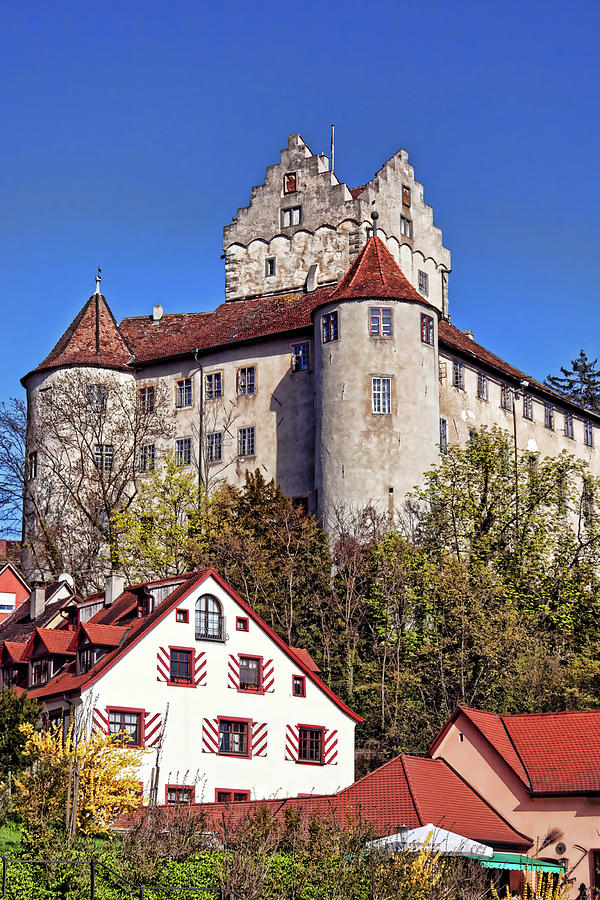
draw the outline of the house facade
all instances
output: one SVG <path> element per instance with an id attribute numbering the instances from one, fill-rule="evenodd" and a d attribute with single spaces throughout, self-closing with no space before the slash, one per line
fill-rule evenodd
<path id="1" fill-rule="evenodd" d="M 10 614 L 28 598 L 30 590 L 28 585 L 16 567 L 7 561 L 4 565 L 0 564 L 0 623 L 4 621 Z"/>
<path id="2" fill-rule="evenodd" d="M 68 726 L 72 716 L 76 726 L 114 734 L 126 732 L 133 744 L 145 749 L 141 777 L 145 797 L 164 803 L 242 800 L 335 792 L 354 781 L 354 728 L 362 719 L 345 706 L 318 677 L 318 669 L 306 651 L 289 648 L 231 589 L 213 570 L 123 590 L 118 578 L 109 579 L 106 591 L 77 605 L 78 617 L 68 619 L 58 628 L 34 627 L 26 640 L 3 642 L 0 660 L 3 679 L 43 702 L 52 723 Z"/>

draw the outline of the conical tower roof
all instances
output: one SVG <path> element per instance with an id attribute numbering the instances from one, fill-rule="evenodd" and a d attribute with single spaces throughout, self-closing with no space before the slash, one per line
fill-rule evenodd
<path id="1" fill-rule="evenodd" d="M 327 302 L 356 299 L 374 298 L 418 301 L 423 304 L 430 305 L 415 289 L 407 279 L 396 262 L 379 237 L 372 236 L 333 292 L 329 297 Z"/>
<path id="2" fill-rule="evenodd" d="M 50 353 L 33 371 L 37 372 L 55 368 L 79 366 L 95 366 L 103 368 L 127 369 L 132 353 L 120 332 L 115 319 L 103 295 L 95 292 L 89 299 L 69 326 Z"/>

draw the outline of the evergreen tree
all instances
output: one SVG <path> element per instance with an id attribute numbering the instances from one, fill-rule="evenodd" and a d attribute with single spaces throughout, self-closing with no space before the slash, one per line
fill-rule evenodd
<path id="1" fill-rule="evenodd" d="M 561 375 L 557 376 L 550 375 L 545 379 L 545 384 L 560 393 L 567 398 L 595 412 L 600 412 L 600 370 L 597 365 L 598 359 L 589 360 L 585 352 L 581 349 L 578 357 L 571 361 L 572 368 L 568 369 L 561 366 Z"/>

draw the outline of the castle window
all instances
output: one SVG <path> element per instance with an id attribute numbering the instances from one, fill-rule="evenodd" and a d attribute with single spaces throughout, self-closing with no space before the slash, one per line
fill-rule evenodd
<path id="1" fill-rule="evenodd" d="M 155 444 L 145 444 L 140 449 L 140 458 L 139 467 L 141 472 L 145 472 L 153 470 L 155 466 Z"/>
<path id="2" fill-rule="evenodd" d="M 150 413 L 155 411 L 155 386 L 146 386 L 138 389 L 138 408 L 143 412 Z"/>
<path id="3" fill-rule="evenodd" d="M 309 515 L 309 500 L 307 496 L 297 496 L 291 498 L 292 506 L 298 511 L 305 515 Z"/>
<path id="4" fill-rule="evenodd" d="M 296 172 L 288 172 L 283 177 L 283 190 L 284 194 L 294 193 L 297 189 L 297 183 Z"/>
<path id="5" fill-rule="evenodd" d="M 401 216 L 400 225 L 400 230 L 402 235 L 412 240 L 413 234 L 413 225 L 412 220 L 404 216 Z"/>
<path id="6" fill-rule="evenodd" d="M 512 409 L 512 389 L 507 385 L 501 385 L 501 406 L 504 410 L 511 411 Z"/>
<path id="7" fill-rule="evenodd" d="M 440 453 L 446 453 L 448 449 L 448 434 L 447 421 L 444 417 L 440 417 Z"/>
<path id="8" fill-rule="evenodd" d="M 369 330 L 370 336 L 379 337 L 392 337 L 392 308 L 386 308 L 376 307 L 369 310 Z"/>
<path id="9" fill-rule="evenodd" d="M 221 371 L 215 373 L 207 374 L 205 382 L 206 392 L 206 399 L 208 400 L 217 399 L 223 396 L 223 379 Z"/>
<path id="10" fill-rule="evenodd" d="M 323 315 L 322 322 L 322 339 L 323 343 L 326 343 L 334 341 L 338 339 L 338 312 L 332 312 L 327 314 Z"/>
<path id="11" fill-rule="evenodd" d="M 434 344 L 434 322 L 432 317 L 421 313 L 421 341 L 426 344 L 433 346 Z"/>
<path id="12" fill-rule="evenodd" d="M 402 202 L 404 206 L 411 207 L 411 191 L 409 186 L 403 185 L 402 188 Z"/>
<path id="13" fill-rule="evenodd" d="M 112 471 L 113 466 L 114 450 L 113 446 L 109 445 L 95 445 L 94 462 L 96 468 L 100 471 Z"/>
<path id="14" fill-rule="evenodd" d="M 248 740 L 248 721 L 230 720 L 221 719 L 219 722 L 219 753 L 241 756 L 248 756 L 249 741 Z"/>
<path id="15" fill-rule="evenodd" d="M 533 401 L 531 395 L 523 394 L 523 417 L 529 420 L 533 420 Z"/>
<path id="16" fill-rule="evenodd" d="M 275 276 L 276 272 L 276 257 L 265 258 L 265 277 L 271 277 Z"/>
<path id="17" fill-rule="evenodd" d="M 237 370 L 237 391 L 238 395 L 250 395 L 255 393 L 255 366 L 243 367 Z"/>
<path id="18" fill-rule="evenodd" d="M 175 456 L 177 466 L 186 466 L 191 464 L 191 438 L 185 438 L 177 439 L 176 444 L 176 452 Z"/>
<path id="19" fill-rule="evenodd" d="M 322 764 L 323 754 L 323 728 L 299 727 L 298 758 L 298 762 L 307 762 L 317 764 Z"/>
<path id="20" fill-rule="evenodd" d="M 391 377 L 381 377 L 377 376 L 372 378 L 372 410 L 374 414 L 387 414 L 391 413 Z"/>
<path id="21" fill-rule="evenodd" d="M 87 384 L 86 389 L 86 394 L 87 408 L 97 412 L 101 412 L 105 410 L 106 406 L 106 396 L 107 392 L 106 385 L 102 384 Z"/>
<path id="22" fill-rule="evenodd" d="M 483 373 L 479 372 L 477 376 L 477 395 L 479 399 L 486 401 L 488 400 L 488 381 L 487 376 Z"/>
<path id="23" fill-rule="evenodd" d="M 299 225 L 301 222 L 301 206 L 296 206 L 281 210 L 281 226 L 285 228 Z"/>
<path id="24" fill-rule="evenodd" d="M 207 434 L 206 441 L 207 460 L 209 463 L 214 462 L 222 461 L 222 443 L 223 435 L 221 431 L 220 432 Z"/>
<path id="25" fill-rule="evenodd" d="M 570 413 L 565 413 L 564 418 L 564 432 L 565 436 L 572 439 L 574 438 L 573 415 Z"/>
<path id="26" fill-rule="evenodd" d="M 184 408 L 192 406 L 192 383 L 191 378 L 187 378 L 176 381 L 176 387 L 175 404 L 176 408 Z"/>
<path id="27" fill-rule="evenodd" d="M 291 345 L 291 368 L 292 372 L 308 371 L 310 367 L 309 341 Z"/>
<path id="28" fill-rule="evenodd" d="M 255 428 L 253 427 L 244 427 L 238 429 L 238 457 L 244 457 L 255 455 Z"/>
<path id="29" fill-rule="evenodd" d="M 37 478 L 38 470 L 38 456 L 37 451 L 33 451 L 28 454 L 28 476 L 31 481 Z"/>
<path id="30" fill-rule="evenodd" d="M 554 429 L 554 409 L 553 404 L 545 403 L 544 416 L 544 423 L 546 428 L 550 429 Z"/>
<path id="31" fill-rule="evenodd" d="M 584 442 L 586 446 L 593 447 L 593 425 L 589 422 L 584 422 Z"/>
<path id="32" fill-rule="evenodd" d="M 418 272 L 418 286 L 419 292 L 425 296 L 428 296 L 429 290 L 429 278 L 428 274 L 420 270 Z"/>
<path id="33" fill-rule="evenodd" d="M 292 680 L 292 692 L 293 696 L 298 697 L 306 697 L 306 680 L 305 676 L 293 675 Z"/>
<path id="34" fill-rule="evenodd" d="M 453 363 L 453 386 L 459 389 L 464 390 L 464 367 L 462 363 L 455 361 Z"/>

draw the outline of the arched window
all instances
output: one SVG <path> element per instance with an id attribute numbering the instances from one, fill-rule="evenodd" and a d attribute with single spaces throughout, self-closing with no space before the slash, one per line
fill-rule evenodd
<path id="1" fill-rule="evenodd" d="M 196 601 L 195 612 L 195 633 L 196 639 L 212 640 L 217 641 L 224 641 L 225 637 L 224 628 L 224 619 L 220 602 L 214 597 L 210 595 L 203 595 Z"/>

